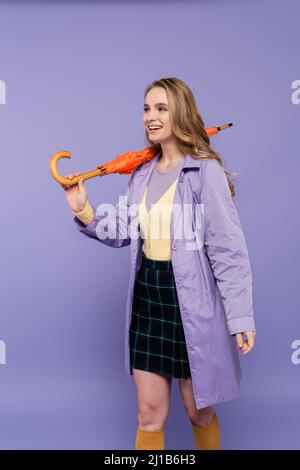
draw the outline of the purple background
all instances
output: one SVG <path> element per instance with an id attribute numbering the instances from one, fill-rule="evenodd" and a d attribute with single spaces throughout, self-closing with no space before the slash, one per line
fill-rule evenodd
<path id="1" fill-rule="evenodd" d="M 79 2 L 0 2 L 0 79 L 7 83 L 7 104 L 0 105 L 1 205 L 1 298 L 0 338 L 7 346 L 7 364 L 0 366 L 0 448 L 5 449 L 133 449 L 137 422 L 137 410 L 134 381 L 125 374 L 123 335 L 129 268 L 130 248 L 114 250 L 84 236 L 76 230 L 62 190 L 50 175 L 49 162 L 53 152 L 66 149 L 72 152 L 72 160 L 64 160 L 60 166 L 61 174 L 88 171 L 124 152 L 144 148 L 143 95 L 146 85 L 156 78 L 175 76 L 185 81 L 193 90 L 206 126 L 234 123 L 233 127 L 212 138 L 212 145 L 223 157 L 229 170 L 238 172 L 237 203 L 252 262 L 254 303 L 257 334 L 255 349 L 246 357 L 241 356 L 243 378 L 240 398 L 216 406 L 221 425 L 222 445 L 224 449 L 299 449 L 299 366 L 293 365 L 291 342 L 300 337 L 298 272 L 299 252 L 299 126 L 300 106 L 292 103 L 292 82 L 299 78 L 299 24 L 300 6 L 298 0 L 200 1 L 161 1 Z M 165 429 L 166 449 L 194 449 L 192 433 L 175 378 L 172 385 L 171 407 Z M 95 205 L 105 202 L 115 203 L 126 190 L 128 176 L 116 175 L 87 181 L 89 200 Z"/>

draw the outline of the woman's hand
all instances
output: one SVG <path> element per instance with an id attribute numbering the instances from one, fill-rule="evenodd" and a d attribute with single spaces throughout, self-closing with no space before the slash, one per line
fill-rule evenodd
<path id="1" fill-rule="evenodd" d="M 251 332 L 236 333 L 236 337 L 237 347 L 242 350 L 243 355 L 248 354 L 254 346 L 254 340 L 256 333 L 257 332 L 249 331 Z M 246 336 L 246 340 L 243 339 L 243 336 Z"/>
<path id="2" fill-rule="evenodd" d="M 88 198 L 88 194 L 85 186 L 85 182 L 83 179 L 79 179 L 78 183 L 74 185 L 68 185 L 60 184 L 63 189 L 64 189 L 68 204 L 72 211 L 77 212 L 81 211 L 85 206 L 87 202 Z M 71 179 L 75 176 L 77 176 L 81 173 L 76 173 L 68 176 L 63 176 L 66 178 Z"/>

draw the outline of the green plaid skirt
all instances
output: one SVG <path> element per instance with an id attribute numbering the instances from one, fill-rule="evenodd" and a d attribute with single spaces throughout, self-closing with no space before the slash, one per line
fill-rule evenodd
<path id="1" fill-rule="evenodd" d="M 144 370 L 176 378 L 187 378 L 191 377 L 189 362 L 181 316 L 179 306 L 172 264 L 172 260 L 153 260 L 148 258 L 142 253 L 141 265 L 136 277 L 133 298 L 132 315 L 130 327 L 130 374 L 132 375 L 132 368 Z"/>

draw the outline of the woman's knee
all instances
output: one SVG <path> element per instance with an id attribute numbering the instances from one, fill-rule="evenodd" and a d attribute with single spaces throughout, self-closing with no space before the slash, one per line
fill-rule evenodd
<path id="1" fill-rule="evenodd" d="M 168 403 L 160 404 L 161 405 L 156 404 L 152 404 L 146 401 L 139 402 L 138 417 L 138 423 L 140 428 L 150 431 L 161 429 L 164 425 L 168 415 L 168 410 L 169 408 Z"/>
<path id="2" fill-rule="evenodd" d="M 199 426 L 204 426 L 210 423 L 214 415 L 214 410 L 213 406 L 209 406 L 204 408 L 194 410 L 189 412 L 189 418 L 192 423 Z"/>

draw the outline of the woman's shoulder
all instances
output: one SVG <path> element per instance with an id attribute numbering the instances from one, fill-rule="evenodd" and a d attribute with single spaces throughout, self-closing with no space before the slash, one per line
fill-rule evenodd
<path id="1" fill-rule="evenodd" d="M 216 180 L 226 180 L 226 177 L 224 169 L 216 158 L 207 158 L 203 158 L 202 167 L 203 175 L 205 179 Z"/>

